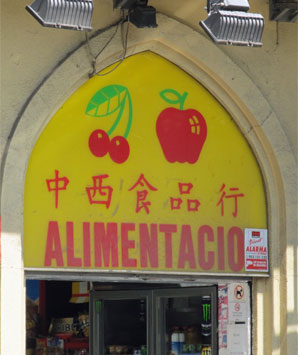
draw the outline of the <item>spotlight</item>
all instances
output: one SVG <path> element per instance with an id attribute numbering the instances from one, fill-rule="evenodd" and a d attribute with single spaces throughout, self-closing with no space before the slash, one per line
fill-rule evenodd
<path id="1" fill-rule="evenodd" d="M 243 46 L 254 46 L 259 47 L 263 45 L 261 41 L 264 25 L 264 19 L 261 14 L 247 13 L 249 9 L 249 4 L 247 0 L 207 0 L 207 6 L 208 16 L 205 21 L 200 21 L 200 25 L 215 43 L 220 44 L 227 44 Z"/>
<path id="2" fill-rule="evenodd" d="M 148 6 L 148 0 L 113 0 L 114 8 L 129 9 L 129 18 L 130 22 L 134 24 L 138 28 L 153 27 L 157 27 L 156 18 L 156 10 L 153 6 Z"/>
<path id="3" fill-rule="evenodd" d="M 290 22 L 294 22 L 297 20 L 298 16 L 298 4 L 297 0 L 269 0 L 269 19 L 275 21 Z"/>
<path id="4" fill-rule="evenodd" d="M 39 22 L 46 27 L 50 27 L 70 29 L 78 30 L 91 31 L 92 29 L 91 23 L 93 8 L 93 0 L 35 0 L 31 5 L 27 5 L 26 10 Z"/>

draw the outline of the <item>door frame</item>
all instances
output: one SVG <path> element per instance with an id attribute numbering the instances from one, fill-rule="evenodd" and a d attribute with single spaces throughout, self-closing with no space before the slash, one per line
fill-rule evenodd
<path id="1" fill-rule="evenodd" d="M 151 290 L 128 290 L 100 291 L 96 291 L 92 290 L 90 293 L 89 314 L 91 329 L 89 342 L 90 342 L 91 355 L 104 355 L 104 344 L 100 341 L 96 335 L 97 335 L 102 327 L 104 332 L 104 323 L 103 314 L 101 317 L 96 314 L 98 314 L 97 309 L 96 302 L 103 300 L 118 300 L 137 299 L 146 298 L 146 314 L 153 314 L 153 296 Z M 148 340 L 147 342 L 148 350 L 148 355 L 154 355 L 154 338 L 153 327 L 154 321 L 153 317 L 148 317 L 147 315 L 146 320 L 147 333 L 146 336 Z"/>
<path id="2" fill-rule="evenodd" d="M 155 341 L 156 345 L 156 355 L 162 355 L 166 354 L 165 350 L 162 346 L 161 338 L 165 338 L 165 321 L 164 317 L 165 313 L 163 298 L 168 298 L 204 296 L 211 295 L 211 316 L 212 328 L 211 339 L 212 355 L 218 354 L 218 312 L 217 313 L 218 305 L 218 295 L 217 286 L 216 285 L 212 286 L 205 286 L 190 288 L 179 288 L 154 290 L 153 295 L 154 299 L 153 303 L 156 305 L 155 310 L 155 321 L 156 337 Z M 160 325 L 162 329 L 159 329 L 159 325 Z"/>
<path id="3" fill-rule="evenodd" d="M 146 298 L 147 326 L 147 337 L 148 355 L 165 355 L 161 339 L 165 336 L 164 321 L 163 317 L 164 313 L 164 306 L 162 300 L 163 298 L 182 297 L 193 297 L 198 296 L 211 295 L 211 311 L 212 333 L 211 337 L 212 351 L 212 355 L 218 354 L 217 311 L 217 285 L 205 286 L 157 289 L 151 289 L 148 283 L 148 289 L 115 290 L 113 291 L 99 291 L 91 290 L 90 294 L 89 315 L 91 328 L 90 337 L 90 347 L 92 355 L 104 355 L 104 344 L 100 341 L 98 336 L 100 329 L 104 329 L 104 315 L 98 316 L 96 302 L 103 300 L 114 300 L 137 299 Z"/>

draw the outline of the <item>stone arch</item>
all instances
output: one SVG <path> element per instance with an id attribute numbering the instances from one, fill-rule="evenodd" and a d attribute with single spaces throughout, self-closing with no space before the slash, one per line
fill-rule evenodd
<path id="1" fill-rule="evenodd" d="M 295 234 L 295 225 L 287 224 L 285 199 L 294 205 L 295 187 L 295 177 L 291 175 L 291 169 L 295 162 L 285 135 L 275 114 L 263 95 L 249 77 L 218 48 L 200 34 L 177 21 L 160 14 L 158 19 L 159 27 L 154 30 L 145 30 L 130 29 L 127 56 L 147 50 L 157 53 L 178 66 L 195 78 L 212 93 L 231 115 L 250 145 L 261 167 L 267 194 L 270 240 L 271 271 L 285 269 L 286 257 L 286 230 L 291 231 Z M 32 150 L 36 141 L 46 124 L 64 101 L 83 83 L 88 79 L 88 75 L 92 70 L 86 46 L 81 46 L 56 67 L 26 104 L 8 147 L 3 176 L 2 201 L 2 290 L 2 319 L 5 320 L 5 311 L 11 303 L 10 292 L 15 295 L 16 305 L 12 317 L 24 309 L 24 296 L 22 287 L 24 276 L 22 253 L 23 209 L 23 189 L 27 164 Z M 260 291 L 269 294 L 273 291 L 273 279 L 254 281 L 254 293 L 257 303 L 254 309 L 257 326 L 254 331 L 255 345 L 261 355 L 265 337 L 271 336 L 273 345 L 281 342 L 278 337 L 274 339 L 272 327 L 265 328 L 265 323 L 277 325 L 280 320 L 277 334 L 283 333 L 285 327 L 286 307 L 280 310 L 277 321 L 273 314 L 273 300 L 265 305 L 257 295 Z M 98 59 L 95 69 L 99 70 L 118 60 L 122 52 L 120 35 L 106 49 Z M 95 53 L 105 44 L 114 29 L 112 29 L 93 37 L 90 41 L 91 50 Z M 277 293 L 279 304 L 286 303 L 286 279 L 280 277 L 280 271 L 275 271 L 280 292 Z M 4 322 L 2 328 L 3 339 L 5 339 L 5 333 L 11 331 Z M 24 322 L 15 331 L 21 339 Z M 9 345 L 3 343 L 3 351 L 10 354 Z M 263 331 L 263 339 L 257 333 L 256 328 Z M 284 187 L 285 180 L 293 182 Z M 256 317 L 264 311 L 263 319 Z M 12 276 L 17 281 L 12 285 L 11 280 Z M 270 348 L 265 351 L 271 353 Z"/>

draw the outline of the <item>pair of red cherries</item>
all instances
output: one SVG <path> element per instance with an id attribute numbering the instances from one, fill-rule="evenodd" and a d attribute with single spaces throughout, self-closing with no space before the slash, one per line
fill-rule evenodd
<path id="1" fill-rule="evenodd" d="M 116 136 L 110 139 L 107 133 L 103 130 L 96 130 L 91 133 L 89 140 L 89 148 L 93 155 L 97 157 L 104 157 L 109 152 L 110 157 L 114 162 L 119 164 L 123 163 L 128 159 L 130 151 L 129 145 L 127 140 L 122 136 Z"/>

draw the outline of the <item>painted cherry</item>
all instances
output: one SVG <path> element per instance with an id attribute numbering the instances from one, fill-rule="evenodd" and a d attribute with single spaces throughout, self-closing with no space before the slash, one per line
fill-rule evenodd
<path id="1" fill-rule="evenodd" d="M 123 163 L 128 159 L 130 151 L 130 149 L 128 141 L 122 136 L 117 136 L 113 137 L 110 143 L 110 147 L 109 152 L 111 159 L 115 162 L 119 164 Z"/>
<path id="2" fill-rule="evenodd" d="M 110 148 L 110 140 L 108 134 L 103 130 L 96 130 L 91 133 L 91 134 L 89 138 L 89 148 L 93 155 L 97 157 L 101 157 L 105 156 L 108 152 Z"/>
<path id="3" fill-rule="evenodd" d="M 182 95 L 173 90 L 169 89 L 160 93 L 161 97 L 166 101 L 170 103 L 180 103 L 180 109 L 172 108 L 174 107 L 167 108 L 160 113 L 156 123 L 156 130 L 164 155 L 168 162 L 172 163 L 177 162 L 194 164 L 198 159 L 207 136 L 207 126 L 204 118 L 197 110 L 191 109 L 183 110 L 183 106 L 187 95 L 187 92 Z M 175 100 L 169 99 L 166 95 L 170 94 L 178 98 Z"/>
<path id="4" fill-rule="evenodd" d="M 126 87 L 119 85 L 109 85 L 102 88 L 93 95 L 86 108 L 86 115 L 94 117 L 106 117 L 110 116 L 115 118 L 110 127 L 106 132 L 100 129 L 93 132 L 92 133 L 89 138 L 89 148 L 93 155 L 97 157 L 103 157 L 109 152 L 112 160 L 117 163 L 120 164 L 124 162 L 129 158 L 130 150 L 127 138 L 130 132 L 132 124 L 132 102 L 129 91 Z M 116 136 L 110 140 L 110 138 L 118 126 L 123 116 L 123 112 L 128 112 L 127 123 L 123 136 Z M 128 106 L 128 110 L 124 109 Z M 114 117 L 114 113 L 118 114 Z"/>

